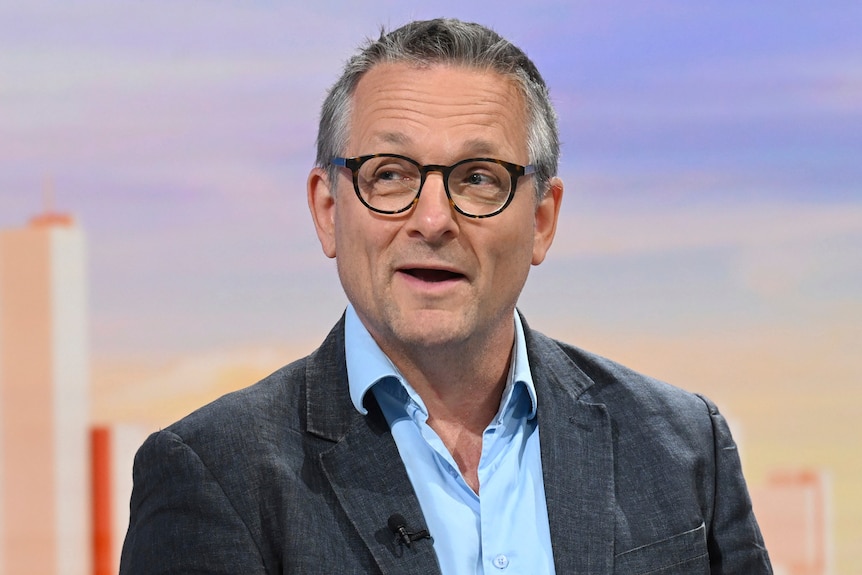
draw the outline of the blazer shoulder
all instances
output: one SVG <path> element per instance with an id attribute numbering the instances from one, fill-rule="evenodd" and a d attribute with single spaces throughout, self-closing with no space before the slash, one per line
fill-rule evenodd
<path id="1" fill-rule="evenodd" d="M 305 375 L 308 358 L 306 357 L 288 364 L 259 381 L 245 388 L 226 394 L 196 410 L 166 428 L 170 432 L 195 449 L 211 441 L 230 442 L 268 434 L 277 429 L 298 431 L 303 428 L 304 418 Z"/>
<path id="2" fill-rule="evenodd" d="M 277 565 L 280 561 L 277 551 L 285 522 L 279 513 L 259 514 L 259 501 L 277 501 L 279 482 L 301 467 L 304 446 L 299 432 L 304 359 L 284 367 L 250 387 L 223 396 L 164 429 L 150 435 L 135 455 L 130 525 L 123 554 L 124 573 L 143 572 L 152 569 L 176 572 L 201 569 L 214 573 L 263 573 L 262 564 Z M 171 540 L 170 533 L 183 533 Z"/>
<path id="3" fill-rule="evenodd" d="M 578 399 L 591 403 L 603 403 L 611 413 L 643 412 L 677 414 L 685 413 L 696 414 L 701 418 L 717 411 L 714 405 L 703 396 L 644 374 L 610 359 L 575 346 L 549 337 L 531 330 L 530 340 L 541 371 L 550 368 L 561 384 L 577 391 Z"/>

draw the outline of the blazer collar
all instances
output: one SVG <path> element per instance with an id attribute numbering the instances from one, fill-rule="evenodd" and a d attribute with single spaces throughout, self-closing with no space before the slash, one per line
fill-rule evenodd
<path id="1" fill-rule="evenodd" d="M 426 539 L 416 541 L 408 548 L 396 543 L 394 534 L 388 529 L 388 518 L 395 513 L 404 517 L 409 530 L 416 531 L 426 527 L 424 516 L 382 412 L 371 394 L 366 399 L 367 415 L 363 416 L 354 408 L 349 395 L 344 348 L 344 319 L 343 315 L 320 347 L 308 359 L 306 367 L 306 427 L 308 432 L 334 443 L 319 455 L 320 465 L 347 517 L 385 575 L 393 575 L 410 572 L 440 575 L 432 540 Z"/>
<path id="2" fill-rule="evenodd" d="M 308 432 L 331 441 L 340 441 L 350 428 L 363 418 L 355 409 L 350 400 L 344 348 L 344 317 L 343 314 L 319 348 L 309 356 L 306 365 L 306 427 Z"/>
<path id="3" fill-rule="evenodd" d="M 536 332 L 525 329 L 531 368 L 537 389 L 540 444 L 546 500 L 556 573 L 611 573 L 613 568 L 615 511 L 613 443 L 611 421 L 604 404 L 589 403 L 587 391 L 594 383 L 562 349 L 558 343 Z"/>

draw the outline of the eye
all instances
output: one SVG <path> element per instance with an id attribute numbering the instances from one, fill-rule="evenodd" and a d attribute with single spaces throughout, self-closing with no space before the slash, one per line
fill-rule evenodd
<path id="1" fill-rule="evenodd" d="M 379 185 L 402 184 L 406 185 L 418 176 L 418 170 L 413 164 L 396 158 L 380 157 L 371 160 L 364 164 L 362 169 L 361 174 L 366 181 Z"/>
<path id="2" fill-rule="evenodd" d="M 496 182 L 496 180 L 491 174 L 479 172 L 473 172 L 469 174 L 468 173 L 465 183 L 470 185 L 481 186 L 494 185 Z"/>
<path id="3" fill-rule="evenodd" d="M 409 175 L 404 172 L 403 168 L 383 168 L 376 171 L 373 177 L 377 180 L 382 181 L 399 181 L 409 179 Z"/>
<path id="4" fill-rule="evenodd" d="M 479 162 L 464 165 L 463 174 L 458 177 L 459 186 L 469 187 L 490 188 L 501 188 L 501 176 L 498 174 L 497 165 L 484 162 Z"/>

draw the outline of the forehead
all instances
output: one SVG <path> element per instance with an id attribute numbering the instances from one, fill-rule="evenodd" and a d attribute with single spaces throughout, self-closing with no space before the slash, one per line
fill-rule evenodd
<path id="1" fill-rule="evenodd" d="M 401 62 L 378 64 L 363 76 L 353 94 L 348 148 L 355 155 L 392 151 L 405 153 L 426 151 L 431 155 L 458 155 L 468 152 L 498 155 L 505 152 L 507 156 L 499 159 L 526 162 L 526 104 L 519 85 L 515 79 L 490 70 L 447 64 L 438 64 L 420 67 Z"/>

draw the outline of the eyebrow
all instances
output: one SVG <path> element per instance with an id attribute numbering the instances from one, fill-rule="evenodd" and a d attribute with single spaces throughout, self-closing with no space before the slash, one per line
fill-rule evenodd
<path id="1" fill-rule="evenodd" d="M 485 139 L 476 138 L 465 141 L 461 147 L 465 154 L 469 155 L 492 155 L 499 152 L 499 147 Z M 403 133 L 397 132 L 382 132 L 375 135 L 374 139 L 383 144 L 392 144 L 398 146 L 409 146 L 413 144 L 413 139 Z"/>
<path id="2" fill-rule="evenodd" d="M 378 140 L 382 143 L 392 144 L 404 146 L 412 143 L 412 139 L 404 134 L 397 132 L 383 132 L 375 135 L 374 139 Z"/>
<path id="3" fill-rule="evenodd" d="M 491 155 L 499 152 L 499 147 L 494 145 L 492 142 L 482 139 L 472 139 L 466 141 L 463 148 L 467 150 L 472 154 L 476 154 Z"/>

